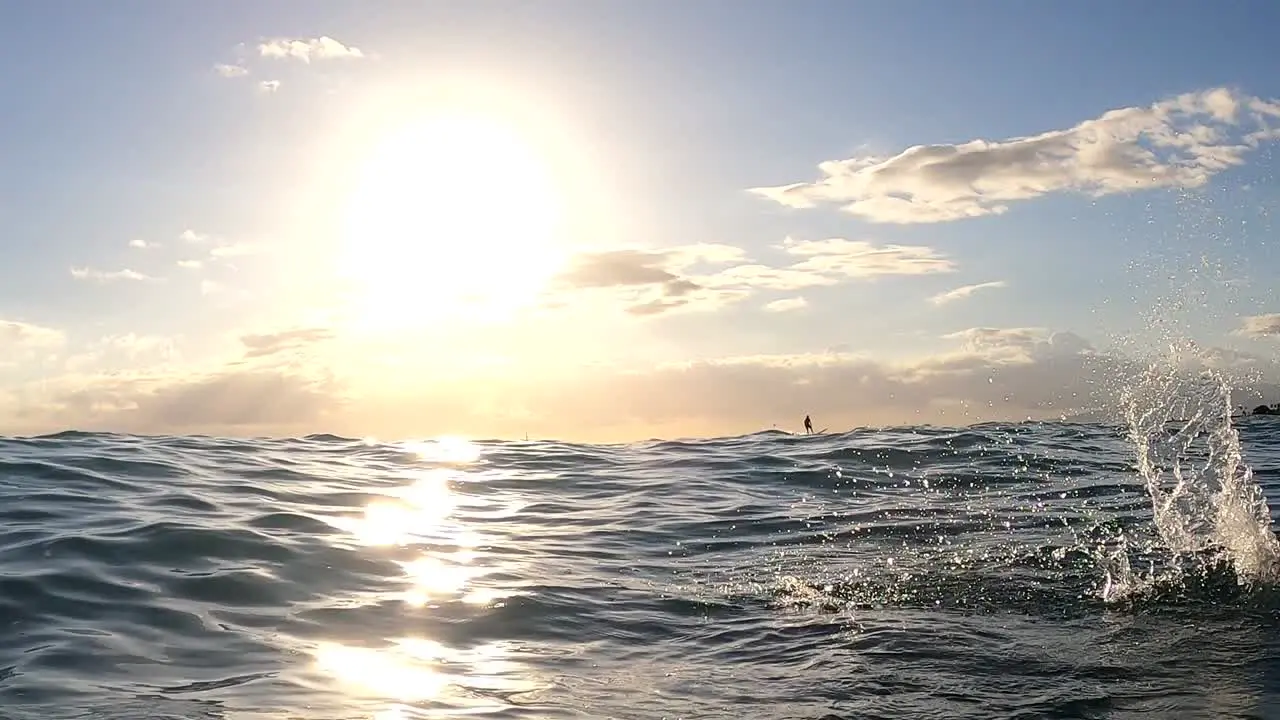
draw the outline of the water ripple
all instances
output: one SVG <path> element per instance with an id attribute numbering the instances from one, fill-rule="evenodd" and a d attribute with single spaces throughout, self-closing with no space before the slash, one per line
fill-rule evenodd
<path id="1" fill-rule="evenodd" d="M 638 718 L 1038 718 L 1268 715 L 1280 674 L 1280 591 L 1240 582 L 1231 567 L 1207 562 L 1152 581 L 1143 593 L 1104 598 L 1117 546 L 1135 567 L 1182 568 L 1152 527 L 1152 504 L 1118 429 L 1060 422 L 966 428 L 886 428 L 812 437 L 770 432 L 720 440 L 653 441 L 626 446 L 440 441 L 384 443 L 325 435 L 257 440 L 80 433 L 0 440 L 0 700 L 5 718 L 375 718 L 385 720 L 451 716 Z M 1280 434 L 1260 420 L 1243 428 L 1246 459 L 1269 496 L 1280 470 Z"/>

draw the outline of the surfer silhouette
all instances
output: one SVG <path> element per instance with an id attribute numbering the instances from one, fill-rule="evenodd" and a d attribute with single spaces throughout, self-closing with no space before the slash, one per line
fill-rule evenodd
<path id="1" fill-rule="evenodd" d="M 810 418 L 807 414 L 804 419 L 804 426 L 806 434 L 810 434 L 813 432 L 813 428 L 812 423 Z"/>

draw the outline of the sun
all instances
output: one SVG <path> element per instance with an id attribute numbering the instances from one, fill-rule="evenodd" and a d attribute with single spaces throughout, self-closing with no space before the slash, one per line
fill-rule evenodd
<path id="1" fill-rule="evenodd" d="M 338 272 L 353 290 L 355 317 L 364 326 L 407 327 L 454 320 L 466 323 L 504 315 L 529 303 L 563 263 L 564 255 L 558 250 L 562 203 L 551 165 L 538 148 L 511 123 L 482 113 L 448 111 L 429 113 L 390 131 L 377 142 L 361 167 L 346 208 L 343 249 Z"/>

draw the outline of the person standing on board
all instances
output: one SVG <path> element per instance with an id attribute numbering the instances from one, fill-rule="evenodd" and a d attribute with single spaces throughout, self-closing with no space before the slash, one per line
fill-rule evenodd
<path id="1" fill-rule="evenodd" d="M 810 417 L 807 414 L 804 419 L 804 423 L 805 433 L 810 435 L 813 431 L 813 429 Z"/>

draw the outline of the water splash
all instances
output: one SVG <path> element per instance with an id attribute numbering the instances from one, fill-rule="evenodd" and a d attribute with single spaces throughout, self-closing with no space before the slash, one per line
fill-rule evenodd
<path id="1" fill-rule="evenodd" d="M 1225 374 L 1205 366 L 1192 342 L 1172 342 L 1167 355 L 1150 363 L 1124 388 L 1121 399 L 1139 470 L 1152 501 L 1153 521 L 1161 545 L 1175 555 L 1167 570 L 1175 575 L 1187 567 L 1229 562 L 1241 584 L 1270 583 L 1280 577 L 1280 546 L 1271 530 L 1270 510 L 1249 466 L 1243 462 L 1238 434 L 1232 423 L 1231 381 Z M 1111 559 L 1104 597 L 1117 598 L 1144 584 L 1135 580 L 1127 555 L 1121 552 Z"/>

